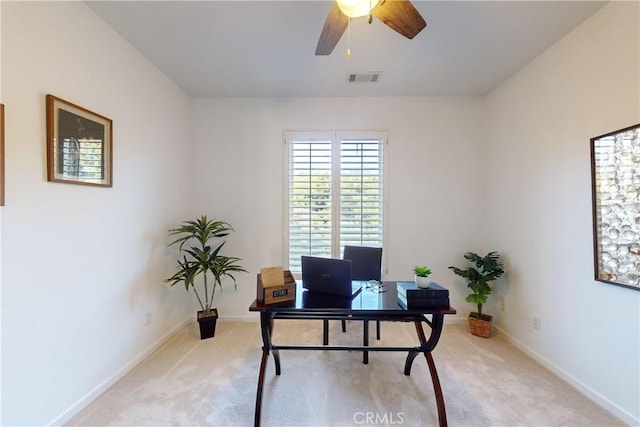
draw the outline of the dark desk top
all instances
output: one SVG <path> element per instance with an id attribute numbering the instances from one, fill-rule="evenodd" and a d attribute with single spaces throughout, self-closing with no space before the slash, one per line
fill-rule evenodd
<path id="1" fill-rule="evenodd" d="M 249 311 L 305 312 L 324 311 L 346 312 L 353 313 L 364 313 L 368 312 L 380 314 L 436 314 L 456 314 L 456 310 L 452 307 L 405 309 L 398 306 L 397 295 L 397 281 L 386 281 L 379 287 L 372 287 L 366 281 L 362 281 L 362 290 L 354 299 L 309 291 L 302 288 L 302 281 L 298 281 L 296 289 L 296 296 L 295 300 L 272 305 L 265 305 L 254 301 L 249 308 Z"/>

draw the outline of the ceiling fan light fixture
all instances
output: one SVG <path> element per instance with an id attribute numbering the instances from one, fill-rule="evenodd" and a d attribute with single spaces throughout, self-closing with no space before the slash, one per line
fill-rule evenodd
<path id="1" fill-rule="evenodd" d="M 351 18 L 369 15 L 369 24 L 372 20 L 373 15 L 385 25 L 408 39 L 413 39 L 420 31 L 426 27 L 426 23 L 424 19 L 412 4 L 410 0 L 336 0 L 332 5 L 331 9 L 324 23 L 317 45 L 315 55 L 329 55 L 333 50 L 346 30 L 348 37 Z"/>
<path id="2" fill-rule="evenodd" d="M 371 11 L 377 4 L 380 0 L 336 0 L 339 7 L 343 14 L 351 18 L 355 18 L 363 16 L 369 15 Z"/>

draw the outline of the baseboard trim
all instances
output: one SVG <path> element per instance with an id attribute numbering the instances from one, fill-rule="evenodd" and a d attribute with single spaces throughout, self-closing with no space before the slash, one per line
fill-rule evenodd
<path id="1" fill-rule="evenodd" d="M 153 353 L 178 334 L 182 330 L 193 321 L 192 316 L 189 316 L 189 318 L 185 319 L 156 341 L 146 350 L 142 352 L 131 361 L 116 372 L 102 383 L 97 386 L 69 408 L 46 425 L 48 426 L 58 426 L 63 425 L 71 419 L 112 386 Z"/>
<path id="2" fill-rule="evenodd" d="M 508 341 L 513 345 L 550 371 L 562 379 L 588 398 L 618 418 L 623 422 L 631 426 L 640 426 L 640 420 L 599 393 L 542 356 L 497 326 L 496 330 Z"/>

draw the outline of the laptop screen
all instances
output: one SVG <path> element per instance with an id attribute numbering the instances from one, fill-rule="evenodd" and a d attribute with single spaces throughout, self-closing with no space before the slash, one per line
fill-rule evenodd
<path id="1" fill-rule="evenodd" d="M 311 291 L 344 296 L 353 296 L 357 289 L 353 289 L 351 277 L 351 261 L 347 260 L 307 256 L 301 256 L 302 274 L 303 287 Z"/>

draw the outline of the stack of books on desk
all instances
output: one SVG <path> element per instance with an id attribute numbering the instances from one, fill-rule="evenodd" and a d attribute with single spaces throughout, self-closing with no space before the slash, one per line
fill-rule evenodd
<path id="1" fill-rule="evenodd" d="M 397 282 L 397 294 L 398 304 L 402 309 L 423 308 L 430 308 L 449 307 L 450 305 L 448 289 L 444 288 L 436 283 L 431 282 L 429 288 L 420 288 L 413 282 Z"/>

